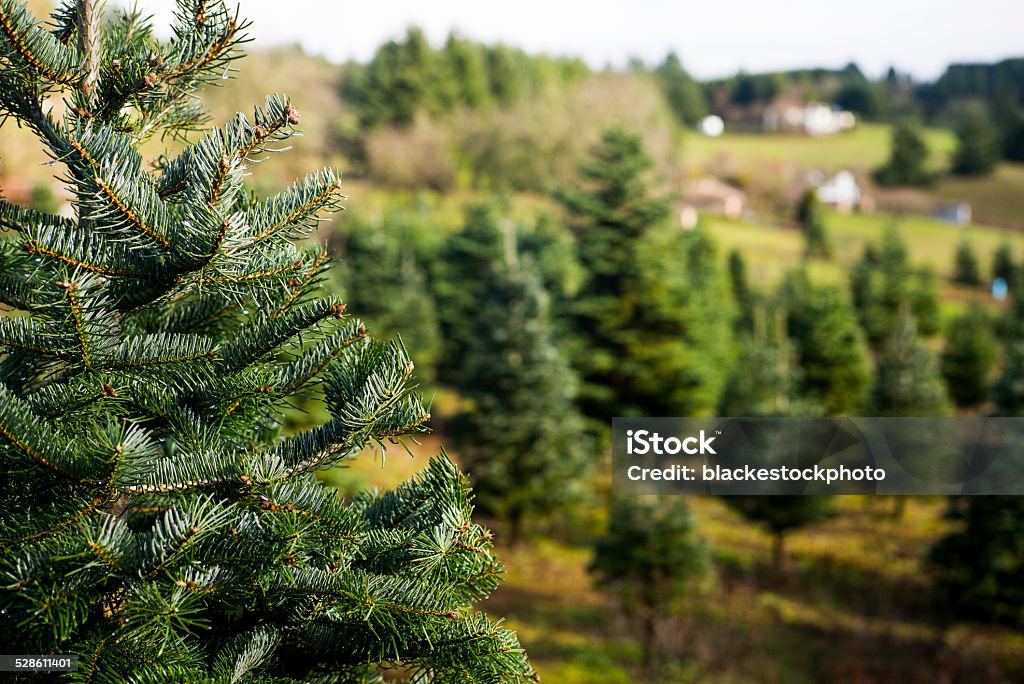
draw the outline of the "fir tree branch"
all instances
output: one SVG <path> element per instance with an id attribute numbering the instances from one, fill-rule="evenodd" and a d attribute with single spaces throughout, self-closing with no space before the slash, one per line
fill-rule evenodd
<path id="1" fill-rule="evenodd" d="M 328 259 L 328 255 L 325 250 L 320 252 L 319 256 L 316 258 L 302 278 L 288 283 L 292 290 L 290 295 L 275 313 L 274 317 L 280 317 L 298 300 L 303 292 L 310 286 L 321 270 Z"/>
<path id="2" fill-rule="evenodd" d="M 147 279 L 146 274 L 124 270 L 119 270 L 94 263 L 78 260 L 74 257 L 62 253 L 48 247 L 35 240 L 29 240 L 24 243 L 24 247 L 29 256 L 37 254 L 53 259 L 77 269 L 110 277 L 122 277 L 136 279 Z"/>
<path id="3" fill-rule="evenodd" d="M 246 221 L 256 235 L 233 248 L 238 249 L 273 238 L 281 234 L 291 239 L 302 236 L 314 227 L 320 220 L 321 213 L 330 213 L 342 209 L 340 202 L 348 198 L 340 193 L 340 180 L 334 172 L 327 170 L 304 179 L 279 195 L 259 203 L 246 212 Z"/>
<path id="4" fill-rule="evenodd" d="M 74 323 L 74 328 L 83 364 L 88 369 L 92 369 L 92 364 L 85 331 L 84 313 L 78 304 L 75 297 L 75 290 L 79 289 L 79 284 L 66 281 L 58 281 L 57 286 L 65 290 L 69 306 Z"/>
<path id="5" fill-rule="evenodd" d="M 96 37 L 97 29 L 97 18 L 95 10 L 95 0 L 77 0 L 77 25 L 78 47 L 83 63 L 83 71 L 79 85 L 79 89 L 84 103 L 91 103 L 94 87 L 99 75 L 99 51 Z"/>
<path id="6" fill-rule="evenodd" d="M 0 43 L 0 56 L 19 61 L 36 72 L 42 78 L 55 84 L 72 85 L 79 77 L 79 66 L 72 52 L 39 26 L 38 22 L 31 16 L 24 5 L 13 0 L 0 0 L 0 35 L 3 39 Z"/>
<path id="7" fill-rule="evenodd" d="M 101 177 L 97 176 L 95 181 L 100 190 L 111 204 L 129 224 L 134 225 L 140 232 L 162 248 L 179 255 L 178 250 L 162 235 L 155 230 L 143 217 L 130 206 L 127 200 L 119 195 L 116 189 Z"/>

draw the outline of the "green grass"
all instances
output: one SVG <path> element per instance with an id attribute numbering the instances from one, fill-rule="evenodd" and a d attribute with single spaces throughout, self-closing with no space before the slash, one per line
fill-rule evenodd
<path id="1" fill-rule="evenodd" d="M 770 568 L 771 540 L 713 497 L 691 498 L 699 529 L 714 551 L 717 583 L 709 592 L 692 596 L 670 626 L 678 652 L 677 660 L 654 672 L 642 667 L 631 627 L 618 618 L 611 597 L 595 589 L 586 571 L 590 550 L 544 540 L 533 545 L 499 550 L 509 569 L 504 586 L 484 605 L 491 614 L 509 616 L 508 625 L 517 631 L 543 681 L 576 683 L 661 682 L 763 683 L 837 681 L 933 681 L 950 672 L 973 672 L 972 681 L 1013 681 L 1024 675 L 1024 634 L 991 626 L 934 627 L 928 608 L 928 577 L 922 559 L 927 548 L 950 527 L 943 518 L 944 502 L 941 498 L 912 498 L 901 518 L 890 517 L 891 498 L 838 497 L 842 515 L 824 524 L 793 533 L 788 540 L 788 567 L 781 575 Z M 940 663 L 934 656 L 937 651 L 946 654 Z"/>
<path id="2" fill-rule="evenodd" d="M 696 135 L 689 136 L 684 143 L 686 158 L 692 170 L 731 176 L 756 188 L 771 187 L 770 179 L 789 177 L 803 169 L 817 169 L 828 172 L 849 168 L 865 176 L 888 159 L 890 145 L 889 126 L 877 124 L 860 124 L 852 132 L 819 138 L 794 135 L 773 135 L 750 133 L 727 133 L 719 138 L 708 138 Z M 983 224 L 1024 230 L 1024 165 L 1004 163 L 992 175 L 979 178 L 963 178 L 945 175 L 933 189 L 911 193 L 933 201 L 965 201 L 971 204 L 976 222 Z M 939 173 L 946 173 L 956 142 L 953 132 L 942 129 L 924 129 L 923 136 L 931 152 L 929 167 Z"/>
<path id="3" fill-rule="evenodd" d="M 827 261 L 814 260 L 810 264 L 811 275 L 818 282 L 846 283 L 849 269 L 860 257 L 867 242 L 878 242 L 887 226 L 895 223 L 907 244 L 913 264 L 930 266 L 940 280 L 945 315 L 955 314 L 966 302 L 975 300 L 990 301 L 984 290 L 969 290 L 950 282 L 953 272 L 954 254 L 961 240 L 969 239 L 978 257 L 983 276 L 988 277 L 994 252 L 1005 241 L 1010 241 L 1018 261 L 1024 258 L 1024 234 L 987 226 L 958 227 L 925 217 L 906 217 L 898 219 L 882 214 L 860 214 L 842 215 L 832 212 L 827 214 L 826 223 L 834 249 L 834 259 Z M 705 227 L 719 246 L 721 259 L 725 259 L 731 250 L 738 249 L 746 260 L 749 279 L 757 288 L 770 288 L 777 284 L 786 272 L 803 262 L 804 243 L 802 234 L 798 228 L 743 221 L 735 221 L 712 216 L 705 219 Z"/>
<path id="4" fill-rule="evenodd" d="M 941 198 L 949 200 L 962 200 L 971 203 L 975 220 L 982 223 L 1019 228 L 1024 227 L 1024 164 L 1001 164 L 993 175 L 980 178 L 968 178 L 946 177 L 935 190 L 935 194 Z"/>
<path id="5" fill-rule="evenodd" d="M 689 162 L 702 167 L 717 159 L 728 162 L 759 165 L 783 162 L 830 171 L 845 169 L 868 171 L 885 162 L 889 155 L 890 135 L 889 126 L 875 124 L 860 124 L 854 130 L 838 135 L 816 138 L 807 136 L 773 135 L 750 133 L 728 133 L 718 138 L 691 135 L 684 141 L 684 151 Z M 956 143 L 952 132 L 940 129 L 924 129 L 923 136 L 931 152 L 930 165 L 937 170 L 945 168 Z"/>

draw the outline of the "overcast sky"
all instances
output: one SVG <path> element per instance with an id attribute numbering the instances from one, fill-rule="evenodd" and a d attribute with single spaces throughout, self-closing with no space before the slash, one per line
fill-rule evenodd
<path id="1" fill-rule="evenodd" d="M 420 25 L 435 45 L 440 45 L 450 30 L 484 42 L 502 41 L 535 52 L 580 56 L 593 66 L 622 65 L 633 55 L 649 63 L 660 61 L 669 49 L 676 50 L 691 73 L 703 79 L 726 75 L 741 69 L 753 72 L 808 66 L 838 67 L 855 60 L 870 77 L 880 75 L 891 63 L 921 79 L 935 79 L 950 62 L 991 61 L 1024 54 L 1024 0 L 701 0 L 635 0 L 631 2 L 567 0 L 518 0 L 511 2 L 468 0 L 241 0 L 242 15 L 251 19 L 255 46 L 299 42 L 309 51 L 339 62 L 354 58 L 365 62 L 382 42 L 402 36 L 407 25 Z M 138 0 L 166 23 L 174 0 Z"/>

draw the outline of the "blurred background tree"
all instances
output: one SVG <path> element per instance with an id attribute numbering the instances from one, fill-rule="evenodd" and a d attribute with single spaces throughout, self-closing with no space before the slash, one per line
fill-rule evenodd
<path id="1" fill-rule="evenodd" d="M 825 220 L 820 201 L 818 199 L 816 189 L 812 188 L 805 192 L 797 207 L 796 219 L 803 232 L 805 244 L 805 256 L 809 258 L 814 257 L 825 259 L 831 258 L 832 250 L 825 224 Z"/>
<path id="2" fill-rule="evenodd" d="M 879 416 L 942 416 L 950 413 L 950 402 L 946 387 L 939 370 L 939 364 L 935 354 L 927 344 L 918 338 L 916 321 L 908 311 L 900 315 L 895 328 L 881 350 L 876 369 L 871 401 L 871 414 Z"/>
<path id="3" fill-rule="evenodd" d="M 978 287 L 981 283 L 981 276 L 980 265 L 974 249 L 970 241 L 965 239 L 959 243 L 955 256 L 953 279 L 957 282 L 964 285 L 972 287 Z"/>
<path id="4" fill-rule="evenodd" d="M 772 567 L 777 574 L 784 569 L 786 561 L 785 541 L 789 532 L 832 518 L 837 514 L 834 499 L 826 496 L 798 495 L 766 495 L 764 496 L 735 496 L 723 497 L 724 502 L 738 512 L 747 520 L 764 527 L 772 536 Z"/>
<path id="5" fill-rule="evenodd" d="M 671 619 L 674 607 L 696 589 L 710 571 L 709 551 L 703 541 L 697 538 L 686 498 L 679 496 L 658 497 L 620 497 L 613 500 L 609 516 L 608 530 L 595 543 L 594 556 L 589 568 L 599 585 L 612 591 L 621 603 L 623 610 L 639 631 L 644 663 L 650 667 L 664 658 L 658 647 L 658 629 L 660 624 Z"/>
<path id="6" fill-rule="evenodd" d="M 709 239 L 700 230 L 684 234 L 663 229 L 669 213 L 669 199 L 655 194 L 647 173 L 652 165 L 637 135 L 611 128 L 580 169 L 582 185 L 560 190 L 557 195 L 568 211 L 578 247 L 578 259 L 585 275 L 574 304 L 573 314 L 577 336 L 572 356 L 584 382 L 579 403 L 587 416 L 605 421 L 613 415 L 708 415 L 717 404 L 729 363 L 728 339 L 730 322 L 727 285 Z"/>
<path id="7" fill-rule="evenodd" d="M 941 371 L 947 385 L 950 397 L 958 408 L 968 408 L 975 407 L 985 402 L 989 396 L 990 376 L 995 362 L 996 350 L 990 334 L 990 322 L 984 309 L 977 306 L 970 306 L 950 323 L 945 346 L 941 358 Z"/>
<path id="8" fill-rule="evenodd" d="M 472 340 L 465 355 L 457 386 L 468 408 L 453 419 L 449 432 L 463 464 L 473 479 L 478 511 L 505 524 L 509 544 L 521 542 L 527 523 L 581 502 L 588 489 L 588 475 L 596 459 L 583 428 L 583 421 L 575 409 L 576 378 L 554 343 L 547 296 L 529 259 L 520 260 L 512 244 L 500 263 L 491 268 L 491 278 L 477 287 Z"/>
<path id="9" fill-rule="evenodd" d="M 941 598 L 939 605 L 954 615 L 984 621 L 998 621 L 1024 626 L 1024 562 L 1024 497 L 994 496 L 973 496 L 951 500 L 948 516 L 961 524 L 961 528 L 939 541 L 930 551 L 929 559 L 936 575 Z"/>
<path id="10" fill-rule="evenodd" d="M 878 184 L 886 187 L 897 186 L 911 186 L 926 187 L 934 183 L 936 179 L 935 174 L 929 171 L 926 165 L 931 153 L 916 127 L 910 121 L 904 120 L 894 126 L 891 134 L 890 155 L 885 165 L 876 169 L 872 175 Z"/>

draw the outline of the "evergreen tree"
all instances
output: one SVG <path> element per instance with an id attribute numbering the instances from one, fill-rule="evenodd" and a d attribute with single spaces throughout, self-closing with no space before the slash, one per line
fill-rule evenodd
<path id="1" fill-rule="evenodd" d="M 995 620 L 1020 626 L 1024 624 L 1024 552 L 1024 497 L 998 496 L 975 496 L 952 500 L 948 517 L 961 523 L 962 527 L 939 541 L 930 551 L 929 560 L 935 572 L 941 599 L 941 606 L 959 616 L 985 621 Z"/>
<path id="2" fill-rule="evenodd" d="M 486 300 L 485 293 L 497 271 L 503 270 L 506 260 L 522 260 L 531 262 L 551 303 L 551 318 L 556 340 L 561 344 L 567 334 L 570 300 L 581 276 L 575 260 L 574 246 L 570 236 L 542 216 L 531 229 L 525 229 L 506 218 L 499 218 L 498 207 L 488 204 L 470 206 L 463 228 L 448 237 L 437 249 L 432 260 L 431 279 L 443 341 L 438 375 L 448 383 L 456 384 L 467 353 L 475 338 L 471 321 L 476 319 L 479 302 Z"/>
<path id="3" fill-rule="evenodd" d="M 836 515 L 833 498 L 825 496 L 801 495 L 773 495 L 771 496 L 732 496 L 722 498 L 725 502 L 749 521 L 764 526 L 773 537 L 772 553 L 773 567 L 776 572 L 784 570 L 786 557 L 785 548 L 786 536 L 793 530 L 832 518 Z"/>
<path id="4" fill-rule="evenodd" d="M 737 304 L 741 304 L 747 300 L 751 293 L 747 275 L 746 264 L 741 252 L 737 249 L 732 249 L 728 256 L 728 266 L 729 280 L 734 298 Z"/>
<path id="5" fill-rule="evenodd" d="M 752 328 L 738 333 L 738 353 L 720 405 L 719 415 L 743 417 L 776 416 L 807 416 L 820 414 L 822 410 L 811 402 L 801 399 L 798 394 L 799 383 L 801 375 L 794 347 L 786 332 L 785 312 L 779 308 L 758 304 L 754 306 Z"/>
<path id="6" fill-rule="evenodd" d="M 1024 117 L 1017 112 L 1005 126 L 1003 133 L 1003 143 L 1002 148 L 1003 156 L 1008 160 L 1019 162 L 1024 161 Z"/>
<path id="7" fill-rule="evenodd" d="M 885 165 L 875 170 L 874 177 L 878 184 L 884 186 L 928 186 L 935 182 L 935 175 L 927 170 L 927 164 L 930 154 L 928 147 L 916 128 L 906 120 L 893 127 L 889 158 Z"/>
<path id="8" fill-rule="evenodd" d="M 676 53 L 670 52 L 662 64 L 656 68 L 655 73 L 661 79 L 667 101 L 673 112 L 681 124 L 685 126 L 693 126 L 708 113 L 708 105 L 702 88 L 690 75 L 685 69 Z"/>
<path id="9" fill-rule="evenodd" d="M 705 544 L 694 536 L 694 524 L 686 499 L 680 496 L 661 497 L 622 497 L 614 499 L 610 513 L 608 531 L 596 542 L 594 558 L 589 569 L 599 585 L 610 588 L 622 602 L 624 612 L 639 628 L 645 663 L 653 664 L 658 660 L 657 637 L 659 622 L 671 614 L 672 605 L 681 601 L 710 570 L 710 557 Z"/>
<path id="10" fill-rule="evenodd" d="M 441 338 L 436 305 L 429 288 L 421 257 L 417 255 L 415 229 L 407 218 L 394 212 L 380 224 L 370 226 L 358 220 L 351 221 L 340 236 L 344 246 L 338 255 L 341 262 L 340 275 L 347 305 L 361 316 L 381 339 L 401 339 L 404 346 L 416 356 L 418 378 L 428 382 L 433 381 L 441 351 Z"/>
<path id="11" fill-rule="evenodd" d="M 502 105 L 508 105 L 520 98 L 527 87 L 531 69 L 528 64 L 528 59 L 525 54 L 508 46 L 499 44 L 499 45 L 487 48 L 485 54 L 489 79 L 489 87 L 492 98 Z"/>
<path id="12" fill-rule="evenodd" d="M 989 323 L 988 318 L 981 306 L 968 306 L 965 312 L 952 321 L 947 337 L 946 346 L 941 358 L 941 372 L 946 381 L 950 396 L 958 407 L 966 408 L 979 405 L 986 400 L 989 388 L 988 378 L 995 360 L 995 348 L 988 329 Z"/>
<path id="13" fill-rule="evenodd" d="M 877 364 L 875 382 L 872 394 L 872 409 L 875 416 L 946 416 L 950 410 L 949 398 L 939 370 L 938 360 L 930 348 L 917 337 L 916 323 L 911 315 L 905 313 L 884 347 Z"/>
<path id="14" fill-rule="evenodd" d="M 1018 283 L 1013 291 L 1011 301 L 1012 305 L 1003 320 L 999 322 L 998 333 L 1000 338 L 1006 341 L 1004 347 L 1000 373 L 990 392 L 998 416 L 1015 416 L 1024 415 L 1024 295 L 1021 291 L 1022 284 Z"/>
<path id="15" fill-rule="evenodd" d="M 74 221 L 0 202 L 0 226 L 14 234 L 0 239 L 0 301 L 22 315 L 0 318 L 0 615 L 0 643 L 12 653 L 78 654 L 93 681 L 379 681 L 384 662 L 444 682 L 516 681 L 530 673 L 515 637 L 469 607 L 496 587 L 500 571 L 485 530 L 472 523 L 468 487 L 449 459 L 437 458 L 419 477 L 387 494 L 366 493 L 349 502 L 314 478 L 314 471 L 423 426 L 428 417 L 411 384 L 412 363 L 399 346 L 372 341 L 338 300 L 317 295 L 327 258 L 323 250 L 299 242 L 341 199 L 338 175 L 323 171 L 262 202 L 243 192 L 242 178 L 264 152 L 287 139 L 300 119 L 296 107 L 274 96 L 250 118 L 240 115 L 150 170 L 137 150 L 151 136 L 193 130 L 203 114 L 191 97 L 199 84 L 219 80 L 237 55 L 244 25 L 217 0 L 179 0 L 171 42 L 159 43 L 141 11 L 118 12 L 104 23 L 90 0 L 62 5 L 49 31 L 14 0 L 0 0 L 0 112 L 29 128 L 63 169 L 78 209 Z M 303 391 L 316 394 L 330 412 L 330 421 L 297 435 L 280 435 L 282 409 Z M 59 116 L 43 104 L 62 94 L 70 106 Z"/>
<path id="16" fill-rule="evenodd" d="M 492 279 L 481 289 L 472 328 L 474 335 L 460 375 L 459 390 L 472 407 L 455 418 L 451 429 L 462 463 L 473 479 L 478 510 L 507 524 L 511 543 L 520 541 L 527 519 L 551 513 L 579 501 L 585 474 L 593 460 L 583 433 L 583 423 L 574 406 L 576 388 L 572 372 L 554 345 L 545 292 L 528 262 L 520 264 L 516 261 L 495 269 Z"/>
<path id="17" fill-rule="evenodd" d="M 758 297 L 751 289 L 748 279 L 745 261 L 739 249 L 732 249 L 729 254 L 727 264 L 728 276 L 734 302 L 737 308 L 737 315 L 734 326 L 737 331 L 752 330 L 754 323 L 754 310 Z"/>
<path id="18" fill-rule="evenodd" d="M 1017 282 L 1018 271 L 1018 267 L 1014 261 L 1012 247 L 1009 242 L 1002 242 L 993 255 L 992 272 L 992 280 L 1001 279 L 1007 284 L 1008 288 L 1014 288 Z"/>
<path id="19" fill-rule="evenodd" d="M 916 269 L 911 266 L 906 246 L 895 227 L 891 227 L 885 231 L 880 248 L 869 244 L 861 258 L 850 271 L 850 291 L 858 319 L 873 349 L 879 350 L 895 329 L 903 310 L 908 309 L 918 321 L 918 333 L 928 336 L 938 332 L 940 325 L 937 284 L 931 271 L 925 268 Z"/>
<path id="20" fill-rule="evenodd" d="M 800 373 L 798 384 L 800 397 L 814 405 L 820 406 L 827 415 L 855 415 L 863 407 L 870 382 L 870 370 L 867 346 L 848 299 L 837 287 L 812 285 L 803 270 L 790 275 L 780 294 L 781 300 L 788 312 L 787 329 L 796 350 Z"/>
<path id="21" fill-rule="evenodd" d="M 562 190 L 557 196 L 570 212 L 584 278 L 576 298 L 574 324 L 580 335 L 573 358 L 583 379 L 581 404 L 586 414 L 601 421 L 617 415 L 706 415 L 715 409 L 727 375 L 730 358 L 728 343 L 731 314 L 727 286 L 708 237 L 701 230 L 683 234 L 663 229 L 669 210 L 668 200 L 654 196 L 646 173 L 651 165 L 638 136 L 619 130 L 609 130 L 580 170 L 585 182 L 582 187 Z"/>
<path id="22" fill-rule="evenodd" d="M 797 207 L 796 218 L 803 232 L 805 241 L 805 256 L 810 257 L 818 257 L 828 259 L 831 255 L 831 249 L 826 230 L 823 210 L 815 189 L 810 188 L 803 196 Z"/>
<path id="23" fill-rule="evenodd" d="M 444 341 L 438 369 L 439 379 L 454 383 L 473 339 L 471 327 L 467 322 L 475 320 L 477 303 L 482 299 L 479 290 L 487 285 L 494 276 L 493 269 L 504 260 L 504 238 L 494 210 L 488 205 L 470 206 L 463 228 L 449 237 L 438 251 L 432 279 L 442 337 Z"/>
<path id="24" fill-rule="evenodd" d="M 491 97 L 488 80 L 487 66 L 484 51 L 479 45 L 450 33 L 442 52 L 442 57 L 454 83 L 457 87 L 457 101 L 471 108 L 480 107 L 488 103 Z"/>
<path id="25" fill-rule="evenodd" d="M 56 214 L 60 211 L 60 205 L 53 191 L 48 183 L 38 183 L 33 186 L 30 196 L 29 203 L 30 208 L 43 213 Z"/>
<path id="26" fill-rule="evenodd" d="M 917 322 L 918 333 L 923 336 L 928 337 L 938 334 L 942 326 L 942 319 L 940 307 L 940 301 L 939 284 L 930 266 L 922 266 L 913 270 L 908 284 L 908 305 Z"/>
<path id="27" fill-rule="evenodd" d="M 966 176 L 976 176 L 987 175 L 993 171 L 1000 158 L 999 142 L 993 123 L 981 111 L 973 111 L 964 117 L 957 128 L 957 147 L 954 153 L 951 170 L 954 174 Z"/>
<path id="28" fill-rule="evenodd" d="M 965 239 L 959 243 L 954 259 L 954 271 L 953 280 L 958 283 L 972 287 L 976 287 L 981 284 L 981 274 L 978 259 L 970 242 Z"/>
<path id="29" fill-rule="evenodd" d="M 418 111 L 440 111 L 443 98 L 438 96 L 443 90 L 438 87 L 436 55 L 429 44 L 422 30 L 417 27 L 409 27 L 403 42 L 391 41 L 380 47 L 357 82 L 350 84 L 348 91 L 354 102 L 362 128 L 368 129 L 383 125 L 408 126 L 413 122 Z"/>
<path id="30" fill-rule="evenodd" d="M 1003 416 L 1019 416 L 1024 415 L 1024 339 L 1018 338 L 1008 339 L 1004 352 L 1001 372 L 991 391 L 993 401 L 996 408 L 996 415 Z"/>

